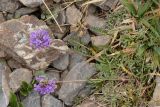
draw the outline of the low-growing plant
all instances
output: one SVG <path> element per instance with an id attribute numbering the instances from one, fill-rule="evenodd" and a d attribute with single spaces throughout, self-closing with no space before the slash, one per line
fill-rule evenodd
<path id="1" fill-rule="evenodd" d="M 121 3 L 125 6 L 132 16 L 138 19 L 143 18 L 145 13 L 150 9 L 155 0 L 143 0 L 145 1 L 141 0 L 136 0 L 136 2 L 135 2 L 131 0 L 121 0 Z"/>
<path id="2" fill-rule="evenodd" d="M 17 97 L 13 92 L 10 92 L 10 97 L 9 102 L 10 100 L 8 107 L 24 107 Z"/>
<path id="3" fill-rule="evenodd" d="M 26 83 L 28 82 L 22 81 L 22 84 L 20 90 L 20 94 L 24 96 L 26 96 L 32 91 L 33 87 L 33 85 Z"/>
<path id="4" fill-rule="evenodd" d="M 121 0 L 121 2 L 128 11 L 129 13 L 123 8 L 113 12 L 107 16 L 110 18 L 106 20 L 107 25 L 106 29 L 98 28 L 91 28 L 91 31 L 95 32 L 102 35 L 109 35 L 114 38 L 111 43 L 107 46 L 100 50 L 104 50 L 100 57 L 95 59 L 97 69 L 99 72 L 94 78 L 98 80 L 89 82 L 95 87 L 95 91 L 94 95 L 96 101 L 110 107 L 140 107 L 142 106 L 147 107 L 152 97 L 155 85 L 155 76 L 158 72 L 160 64 L 160 20 L 158 12 L 160 0 Z M 91 46 L 87 48 L 94 49 L 94 54 L 99 53 L 99 50 L 99 49 L 92 48 Z M 119 30 L 123 26 L 133 26 L 130 28 L 123 28 L 123 30 Z M 126 23 L 121 23 L 128 19 L 133 21 Z M 84 51 L 82 50 L 78 50 L 79 52 Z M 118 28 L 118 30 L 114 30 Z"/>

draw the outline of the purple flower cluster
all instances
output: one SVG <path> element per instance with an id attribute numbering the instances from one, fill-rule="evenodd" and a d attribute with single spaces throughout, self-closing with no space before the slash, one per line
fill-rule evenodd
<path id="1" fill-rule="evenodd" d="M 37 29 L 39 30 L 36 30 L 30 33 L 30 46 L 36 49 L 41 49 L 49 47 L 51 43 L 51 39 L 49 35 L 49 32 L 47 30 L 41 29 Z"/>
<path id="2" fill-rule="evenodd" d="M 54 92 L 56 88 L 56 81 L 54 80 L 48 80 L 43 76 L 38 76 L 40 77 L 36 77 L 36 81 L 39 83 L 35 84 L 34 85 L 34 90 L 36 91 L 41 95 L 49 94 Z"/>

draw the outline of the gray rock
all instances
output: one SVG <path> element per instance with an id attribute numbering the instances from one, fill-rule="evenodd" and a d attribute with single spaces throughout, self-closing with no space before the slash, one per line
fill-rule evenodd
<path id="1" fill-rule="evenodd" d="M 13 17 L 17 18 L 21 17 L 23 15 L 27 15 L 32 13 L 38 10 L 38 8 L 32 8 L 24 7 L 22 8 L 21 8 L 15 11 L 15 16 Z"/>
<path id="2" fill-rule="evenodd" d="M 50 26 L 49 26 L 53 33 L 56 38 L 61 39 L 64 37 L 67 31 L 67 27 L 65 26 L 61 26 L 62 31 L 61 32 L 57 25 L 52 23 Z"/>
<path id="3" fill-rule="evenodd" d="M 59 3 L 54 3 L 53 0 L 47 0 L 45 1 L 48 7 L 53 14 L 55 19 L 57 20 L 58 24 L 63 25 L 66 21 L 65 11 Z M 47 25 L 53 25 L 56 29 L 56 26 L 58 30 L 60 29 L 59 28 L 53 18 L 49 11 L 47 9 L 45 5 L 42 5 L 41 8 L 42 12 L 41 17 L 42 19 L 46 20 Z M 59 31 L 56 30 L 55 29 L 56 33 Z M 61 27 L 63 27 L 62 25 Z"/>
<path id="4" fill-rule="evenodd" d="M 92 4 L 88 6 L 88 14 L 95 14 L 95 13 L 97 9 L 95 8 L 98 8 L 94 5 Z"/>
<path id="5" fill-rule="evenodd" d="M 83 98 L 87 97 L 87 95 L 88 97 L 90 93 L 91 95 L 91 87 L 87 85 L 79 92 L 78 96 L 82 97 Z"/>
<path id="6" fill-rule="evenodd" d="M 54 68 L 47 68 L 46 72 L 53 72 L 60 73 L 64 71 L 58 70 L 57 70 Z"/>
<path id="7" fill-rule="evenodd" d="M 69 64 L 69 55 L 67 54 L 63 54 L 65 55 L 61 55 L 57 60 L 53 61 L 52 66 L 57 69 L 59 70 L 63 70 L 67 69 L 67 68 Z"/>
<path id="8" fill-rule="evenodd" d="M 93 15 L 90 14 L 87 16 L 86 17 L 84 20 L 85 23 L 90 27 L 103 28 L 105 28 L 106 22 L 107 21 L 103 19 Z"/>
<path id="9" fill-rule="evenodd" d="M 40 6 L 43 2 L 41 1 L 43 0 L 19 0 L 22 4 L 28 7 L 32 7 L 32 8 Z"/>
<path id="10" fill-rule="evenodd" d="M 75 107 L 100 107 L 93 101 L 88 100 L 83 102 L 81 102 L 83 103 Z"/>
<path id="11" fill-rule="evenodd" d="M 11 91 L 9 87 L 8 80 L 9 82 L 9 75 L 11 72 L 5 61 L 2 59 L 0 59 L 0 106 L 3 107 L 7 107 L 8 103 L 9 105 L 9 101 L 10 91 Z"/>
<path id="12" fill-rule="evenodd" d="M 23 65 L 24 65 L 32 69 L 38 70 L 47 68 L 47 67 L 52 61 L 57 59 L 60 55 L 61 54 L 65 53 L 68 49 L 67 45 L 61 40 L 57 39 L 54 39 L 54 38 L 51 31 L 45 23 L 45 22 L 33 16 L 24 16 L 19 19 L 15 19 L 11 20 L 5 22 L 0 25 L 0 31 L 1 29 L 0 35 L 1 39 L 0 40 L 0 49 L 4 51 L 9 55 L 11 56 L 17 61 Z M 38 29 L 44 29 L 48 31 L 52 39 L 52 42 L 48 48 L 41 51 L 36 50 L 32 47 L 29 44 L 29 34 L 33 31 Z"/>
<path id="13" fill-rule="evenodd" d="M 24 106 L 25 107 L 41 107 L 40 102 L 40 96 L 37 92 L 33 91 L 35 92 L 31 92 L 22 102 Z"/>
<path id="14" fill-rule="evenodd" d="M 61 101 L 55 98 L 51 95 L 46 95 L 42 97 L 42 107 L 63 107 L 63 105 Z"/>
<path id="15" fill-rule="evenodd" d="M 71 70 L 76 64 L 86 60 L 87 59 L 83 56 L 75 52 L 71 52 L 73 53 L 70 53 L 70 59 L 69 70 Z"/>
<path id="16" fill-rule="evenodd" d="M 85 33 L 85 34 L 80 37 L 82 44 L 87 45 L 88 45 L 91 40 L 91 38 L 88 32 Z"/>
<path id="17" fill-rule="evenodd" d="M 7 55 L 4 51 L 0 49 L 0 58 L 3 58 L 7 56 Z"/>
<path id="18" fill-rule="evenodd" d="M 8 63 L 9 67 L 13 69 L 22 68 L 22 65 L 20 63 L 15 60 L 11 58 L 12 59 L 8 60 Z"/>
<path id="19" fill-rule="evenodd" d="M 9 76 L 10 78 L 9 84 L 10 88 L 14 91 L 12 92 L 16 92 L 20 87 L 22 83 L 22 81 L 24 81 L 28 83 L 30 83 L 32 79 L 32 71 L 29 70 L 24 68 L 19 68 L 21 69 L 17 69 L 12 72 Z"/>
<path id="20" fill-rule="evenodd" d="M 72 25 L 76 25 L 79 21 L 80 23 L 80 21 L 82 17 L 82 13 L 74 6 L 76 5 L 71 5 L 73 6 L 69 6 L 66 10 L 67 22 Z"/>
<path id="21" fill-rule="evenodd" d="M 7 20 L 10 20 L 14 18 L 14 14 L 10 13 L 8 13 L 6 17 Z"/>
<path id="22" fill-rule="evenodd" d="M 64 11 L 60 11 L 57 18 L 57 22 L 61 25 L 65 24 L 66 20 L 66 14 L 65 9 Z"/>
<path id="23" fill-rule="evenodd" d="M 72 105 L 72 103 L 74 99 L 78 94 L 80 90 L 84 87 L 87 81 L 87 79 L 88 79 L 96 73 L 96 69 L 94 64 L 93 63 L 89 64 L 85 62 L 80 62 L 82 63 L 77 63 L 69 72 L 65 78 L 64 81 L 72 81 L 68 83 L 63 83 L 60 89 L 58 94 L 60 99 L 63 100 L 66 105 Z M 83 80 L 85 81 L 77 82 L 73 82 L 78 80 Z"/>
<path id="24" fill-rule="evenodd" d="M 70 40 L 80 41 L 78 37 L 77 38 L 77 33 L 76 32 L 72 32 L 64 38 L 63 37 L 63 41 L 68 42 L 70 42 Z"/>
<path id="25" fill-rule="evenodd" d="M 0 24 L 5 21 L 5 19 L 2 12 L 0 12 Z"/>
<path id="26" fill-rule="evenodd" d="M 94 36 L 96 37 L 91 37 L 91 39 L 92 45 L 97 47 L 100 46 L 104 46 L 108 44 L 109 44 L 109 43 L 111 39 L 111 37 L 109 36 Z"/>
<path id="27" fill-rule="evenodd" d="M 156 86 L 154 90 L 153 96 L 149 104 L 149 107 L 159 107 L 160 105 L 160 77 L 157 76 L 156 79 Z"/>
<path id="28" fill-rule="evenodd" d="M 46 5 L 49 7 L 50 10 L 51 8 L 55 3 L 54 4 L 53 0 L 45 0 Z M 43 13 L 45 11 L 46 13 L 47 10 L 45 5 L 43 3 L 41 6 L 40 4 L 40 8 L 42 11 Z"/>
<path id="29" fill-rule="evenodd" d="M 62 81 L 67 75 L 69 71 L 67 70 L 66 70 L 62 72 L 60 78 L 61 76 L 60 80 Z"/>
<path id="30" fill-rule="evenodd" d="M 88 32 L 89 31 L 81 31 L 84 33 L 80 34 L 80 32 L 72 32 L 63 39 L 64 41 L 68 42 L 75 41 L 84 45 L 88 45 L 88 44 L 91 40 L 91 38 Z"/>
<path id="31" fill-rule="evenodd" d="M 59 81 L 60 79 L 60 74 L 58 72 L 48 71 L 46 73 L 49 80 L 55 79 L 53 80 Z"/>
<path id="32" fill-rule="evenodd" d="M 11 12 L 9 13 L 14 13 L 15 11 L 19 6 L 18 0 L 0 0 L 0 11 Z"/>
<path id="33" fill-rule="evenodd" d="M 59 39 L 62 39 L 63 38 L 65 34 L 63 33 L 57 33 L 53 32 L 55 37 Z"/>
<path id="34" fill-rule="evenodd" d="M 57 3 L 54 3 L 53 0 L 47 0 L 45 1 L 46 4 L 50 10 L 52 12 L 55 18 L 57 19 L 58 15 L 60 13 L 62 9 L 61 5 Z M 52 23 L 53 23 L 53 19 L 50 13 L 44 4 L 41 6 L 42 14 L 41 15 L 43 14 L 44 16 L 43 16 L 45 20 L 45 18 L 50 21 L 52 20 Z M 45 17 L 44 17 L 45 16 Z"/>
<path id="35" fill-rule="evenodd" d="M 114 8 L 117 4 L 119 0 L 105 0 L 98 2 L 94 3 L 95 5 L 100 7 L 102 9 L 106 11 L 107 11 Z"/>

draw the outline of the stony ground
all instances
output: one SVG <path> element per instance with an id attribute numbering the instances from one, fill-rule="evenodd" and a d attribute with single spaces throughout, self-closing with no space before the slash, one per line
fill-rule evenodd
<path id="1" fill-rule="evenodd" d="M 98 59 L 104 51 L 104 47 L 108 47 L 112 44 L 112 48 L 116 48 L 118 44 L 116 40 L 118 34 L 120 30 L 131 29 L 134 27 L 129 28 L 124 26 L 114 30 L 114 33 L 110 30 L 120 23 L 125 19 L 130 18 L 130 15 L 127 15 L 119 0 L 92 0 L 88 1 L 78 0 L 0 0 L 0 72 L 0 88 L 0 107 L 7 107 L 10 102 L 10 92 L 14 92 L 17 97 L 18 101 L 22 102 L 24 107 L 117 107 L 119 106 L 105 104 L 108 97 L 100 98 L 101 94 L 105 94 L 103 91 L 111 88 L 108 82 L 103 85 L 101 84 L 98 88 L 98 83 L 102 83 L 101 79 L 96 79 L 103 76 L 107 79 L 112 75 L 105 76 L 98 72 L 102 70 L 97 68 L 97 61 L 102 62 Z M 35 76 L 41 73 L 45 75 L 51 80 L 52 79 L 57 80 L 57 87 L 54 93 L 41 96 L 35 91 L 28 92 L 26 96 L 21 95 L 22 83 L 24 81 L 28 84 L 32 83 Z M 52 41 L 47 49 L 37 50 L 30 46 L 30 33 L 38 29 L 43 29 L 47 31 L 51 37 Z M 154 84 L 155 92 L 151 88 L 153 95 L 153 100 L 159 99 L 159 86 Z M 121 68 L 127 73 L 120 76 L 122 77 L 126 77 L 125 79 L 131 78 L 125 74 L 132 75 L 122 65 Z M 121 82 L 117 84 L 128 84 L 129 80 L 120 79 Z M 114 19 L 110 20 L 111 18 L 110 13 L 118 11 Z M 124 53 L 127 51 L 132 53 L 132 48 L 127 48 Z M 106 34 L 106 32 L 100 29 L 106 29 L 111 31 Z M 114 82 L 115 87 L 124 88 L 116 84 Z M 110 55 L 111 57 L 117 54 L 116 52 Z M 125 107 L 135 107 L 132 105 L 128 106 L 122 106 Z M 125 94 L 122 89 L 120 94 Z M 127 21 L 122 23 L 130 23 L 128 19 Z M 159 84 L 159 78 L 157 78 L 157 84 Z M 9 107 L 18 107 L 15 105 L 13 106 L 9 105 Z M 112 32 L 113 36 L 109 36 Z M 110 98 L 110 100 L 114 100 L 114 98 Z M 107 81 L 104 79 L 103 83 Z M 136 85 L 137 82 L 133 81 Z M 111 52 L 108 49 L 107 52 Z"/>

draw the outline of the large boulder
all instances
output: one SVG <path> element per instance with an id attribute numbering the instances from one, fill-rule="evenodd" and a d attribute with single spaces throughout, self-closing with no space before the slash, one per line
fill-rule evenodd
<path id="1" fill-rule="evenodd" d="M 66 10 L 67 22 L 72 25 L 76 25 L 79 21 L 80 23 L 80 21 L 82 17 L 82 12 L 81 14 L 80 10 L 77 9 L 75 5 L 71 5 L 73 6 L 69 6 Z"/>
<path id="2" fill-rule="evenodd" d="M 78 63 L 72 68 L 64 79 L 63 82 L 64 80 L 64 82 L 61 87 L 58 94 L 59 94 L 59 98 L 64 101 L 65 104 L 68 105 L 72 105 L 73 103 L 74 98 L 76 97 L 82 88 L 86 85 L 87 79 L 88 79 L 96 73 L 96 71 L 95 64 L 91 63 L 90 64 L 85 62 L 86 61 L 82 61 L 84 62 Z M 65 82 L 65 81 L 71 81 L 66 83 Z M 78 81 L 80 82 L 75 82 Z"/>
<path id="3" fill-rule="evenodd" d="M 160 77 L 157 76 L 156 79 L 156 86 L 154 90 L 153 96 L 150 102 L 149 103 L 149 107 L 159 107 L 160 105 Z"/>
<path id="4" fill-rule="evenodd" d="M 42 0 L 19 0 L 22 4 L 28 7 L 31 7 L 32 8 L 40 6 L 43 2 Z"/>
<path id="5" fill-rule="evenodd" d="M 41 107 L 41 101 L 40 103 L 41 99 L 40 96 L 37 92 L 33 91 L 35 92 L 31 92 L 22 102 L 22 103 L 24 106 L 25 107 Z"/>
<path id="6" fill-rule="evenodd" d="M 0 11 L 6 11 L 4 12 L 14 13 L 17 8 L 18 10 L 19 5 L 18 0 L 0 0 Z"/>
<path id="7" fill-rule="evenodd" d="M 11 72 L 11 71 L 4 60 L 2 59 L 0 59 L 0 107 L 7 107 L 7 106 L 9 103 L 9 99 L 10 91 L 12 90 L 10 90 L 8 82 L 9 82 L 9 75 Z"/>
<path id="8" fill-rule="evenodd" d="M 27 67 L 35 70 L 44 69 L 54 60 L 55 60 L 61 55 L 59 54 L 65 53 L 68 48 L 63 41 L 62 41 L 58 39 L 54 39 L 54 38 L 51 31 L 45 23 L 45 22 L 33 16 L 24 16 L 19 19 L 15 19 L 11 20 L 5 22 L 0 25 L 0 38 L 1 36 L 0 43 L 0 49 L 4 51 L 9 55 L 13 57 L 14 59 Z M 42 50 L 37 50 L 32 47 L 29 42 L 30 38 L 30 33 L 38 29 L 42 29 L 48 32 L 51 38 L 51 42 L 49 47 Z"/>
<path id="9" fill-rule="evenodd" d="M 10 80 L 9 83 L 10 88 L 15 92 L 19 89 L 23 81 L 28 82 L 26 83 L 30 83 L 32 79 L 32 71 L 29 70 L 24 68 L 20 68 L 15 70 L 9 75 Z"/>
<path id="10" fill-rule="evenodd" d="M 62 102 L 51 95 L 46 95 L 42 97 L 42 107 L 64 107 Z"/>
<path id="11" fill-rule="evenodd" d="M 69 55 L 67 54 L 63 55 L 61 55 L 57 60 L 53 61 L 52 66 L 57 69 L 59 70 L 63 70 L 62 71 L 66 69 L 67 69 L 67 68 L 69 64 Z"/>

